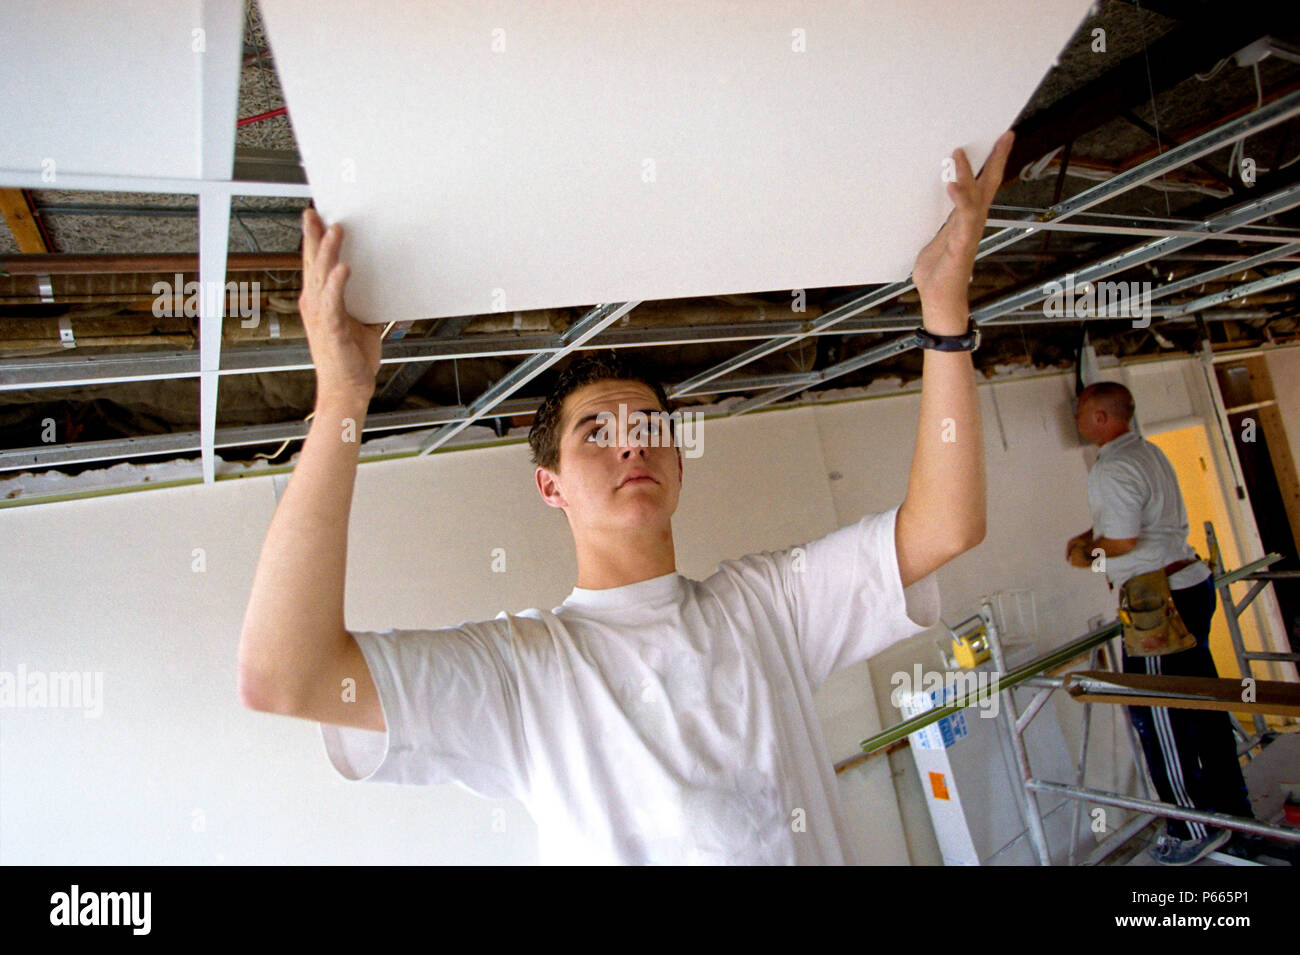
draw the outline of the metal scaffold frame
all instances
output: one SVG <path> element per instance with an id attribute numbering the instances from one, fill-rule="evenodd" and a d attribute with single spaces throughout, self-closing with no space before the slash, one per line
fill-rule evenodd
<path id="1" fill-rule="evenodd" d="M 1008 672 L 1001 639 L 990 616 L 986 617 L 988 644 L 1000 676 L 984 688 L 902 722 L 860 743 L 865 755 L 876 752 L 929 725 L 1016 685 L 1039 689 L 1022 715 L 1011 693 L 1004 695 L 999 716 L 1006 727 L 1025 795 L 1021 805 L 1026 828 L 1039 865 L 1051 865 L 1050 849 L 1034 792 L 1057 794 L 1077 801 L 1070 832 L 1073 840 L 1084 801 L 1139 811 L 1139 815 L 1096 846 L 1081 864 L 1093 866 L 1120 848 L 1157 817 L 1175 818 L 1300 843 L 1300 830 L 1284 828 L 1226 814 L 1189 809 L 1157 800 L 1084 787 L 1093 703 L 1086 701 L 1075 785 L 1038 779 L 1032 775 L 1023 735 L 1032 719 L 1040 713 L 1054 691 L 1064 687 L 1065 677 L 1039 676 L 1046 671 L 1059 670 L 1088 653 L 1090 670 L 1114 658 L 1105 646 L 1122 632 L 1118 619 L 1014 670 Z M 1236 655 L 1243 663 L 1242 674 L 1249 674 L 1249 660 L 1300 661 L 1300 654 L 1247 652 L 1244 647 L 1237 618 L 1271 580 L 1293 575 L 1265 570 L 1282 556 L 1273 552 L 1238 569 L 1214 577 L 1216 589 L 1225 596 L 1225 609 Z M 1136 734 L 1126 710 L 1124 720 L 1141 780 L 1149 797 L 1156 795 Z M 1233 602 L 1228 586 L 1243 579 L 1255 582 L 1243 601 Z M 1260 733 L 1241 752 L 1253 749 L 1267 728 L 1257 716 Z M 1207 525 L 1212 549 L 1217 551 L 1212 528 Z M 1069 860 L 1073 864 L 1074 846 L 1070 845 Z"/>
<path id="2" fill-rule="evenodd" d="M 1269 583 L 1279 580 L 1300 578 L 1300 571 L 1271 571 L 1261 570 L 1241 578 L 1252 581 L 1251 588 L 1240 602 L 1234 601 L 1227 583 L 1215 582 L 1219 601 L 1223 608 L 1239 671 L 1243 678 L 1253 677 L 1252 665 L 1255 661 L 1300 663 L 1300 653 L 1252 651 L 1246 649 L 1240 625 L 1240 618 L 1244 611 Z M 1243 741 L 1238 753 L 1249 753 L 1269 730 L 1261 713 L 1252 713 L 1255 735 L 1249 735 L 1234 715 L 1230 714 L 1235 731 Z M 1211 566 L 1218 567 L 1222 562 L 1221 553 L 1212 523 L 1207 521 L 1205 527 L 1210 556 Z"/>

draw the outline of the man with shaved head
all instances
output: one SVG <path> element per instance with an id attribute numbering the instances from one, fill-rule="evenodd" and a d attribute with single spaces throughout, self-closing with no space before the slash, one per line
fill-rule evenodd
<path id="1" fill-rule="evenodd" d="M 1090 385 L 1078 395 L 1076 421 L 1080 435 L 1101 450 L 1088 478 L 1088 498 L 1094 526 L 1067 542 L 1067 560 L 1077 568 L 1104 567 L 1112 587 L 1119 588 L 1136 576 L 1164 571 L 1177 612 L 1196 641 L 1194 647 L 1161 655 L 1133 656 L 1125 645 L 1123 671 L 1133 673 L 1218 677 L 1207 640 L 1217 599 L 1211 572 L 1188 543 L 1188 520 L 1174 471 L 1163 451 L 1130 429 L 1135 408 L 1132 394 L 1122 384 L 1106 381 Z M 1178 806 L 1253 818 L 1227 712 L 1161 707 L 1128 707 L 1161 800 Z M 1169 818 L 1166 833 L 1150 852 L 1159 863 L 1184 866 L 1200 859 L 1229 840 L 1232 831 Z"/>
<path id="2" fill-rule="evenodd" d="M 1120 432 L 1127 430 L 1134 413 L 1134 403 L 1131 393 L 1124 385 L 1114 382 L 1104 381 L 1088 386 L 1078 397 L 1080 410 L 1087 404 L 1089 417 L 1094 421 L 1103 420 L 1118 427 L 1122 425 Z M 1090 413 L 1099 410 L 1105 412 L 1105 419 L 1098 419 Z"/>

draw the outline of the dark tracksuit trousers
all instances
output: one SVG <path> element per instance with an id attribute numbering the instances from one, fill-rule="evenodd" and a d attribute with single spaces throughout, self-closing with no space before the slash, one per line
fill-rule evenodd
<path id="1" fill-rule="evenodd" d="M 1161 801 L 1184 807 L 1253 818 L 1228 713 L 1223 711 L 1129 706 L 1128 710 L 1143 747 L 1147 764 Z M 1125 653 L 1123 672 L 1206 677 L 1218 677 L 1209 647 L 1210 623 L 1218 600 L 1211 577 L 1199 584 L 1171 591 L 1176 608 L 1198 645 L 1180 652 L 1152 657 L 1132 657 Z M 1166 820 L 1169 834 L 1182 840 L 1205 838 L 1214 827 L 1172 818 Z"/>

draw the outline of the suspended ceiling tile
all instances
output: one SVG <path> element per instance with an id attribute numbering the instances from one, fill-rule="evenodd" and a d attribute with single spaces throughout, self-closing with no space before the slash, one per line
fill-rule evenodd
<path id="1" fill-rule="evenodd" d="M 234 124 L 234 93 L 237 89 L 243 0 L 57 0 L 0 0 L 0 169 L 43 173 L 53 189 L 59 185 L 58 176 L 66 173 L 140 177 L 229 178 L 234 155 L 218 131 Z M 205 135 L 204 108 L 209 109 L 209 127 Z"/>
<path id="2" fill-rule="evenodd" d="M 777 0 L 667 2 L 663 0 L 522 0 L 436 4 L 316 0 L 308 17 L 293 0 L 262 0 L 261 8 L 316 204 L 325 219 L 347 229 L 343 257 L 353 267 L 346 304 L 364 322 L 615 302 L 884 282 L 907 277 L 916 254 L 948 214 L 942 162 L 959 145 L 977 168 L 1032 94 L 1085 15 L 1089 0 L 908 0 L 831 0 L 813 5 Z"/>

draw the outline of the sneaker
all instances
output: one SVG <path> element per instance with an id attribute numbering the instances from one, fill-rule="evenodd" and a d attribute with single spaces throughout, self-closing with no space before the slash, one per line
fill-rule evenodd
<path id="1" fill-rule="evenodd" d="M 1166 865 L 1189 865 L 1198 861 L 1227 842 L 1232 837 L 1232 831 L 1225 829 L 1218 829 L 1214 833 L 1199 841 L 1186 840 L 1188 841 L 1171 840 L 1177 844 L 1166 848 L 1160 855 L 1155 854 L 1162 846 L 1158 843 L 1151 853 L 1157 862 Z"/>
<path id="2" fill-rule="evenodd" d="M 1162 832 L 1155 843 L 1148 851 L 1149 856 L 1155 861 L 1162 864 L 1167 864 L 1166 860 L 1179 851 L 1183 844 L 1182 840 L 1170 835 L 1166 832 Z"/>

